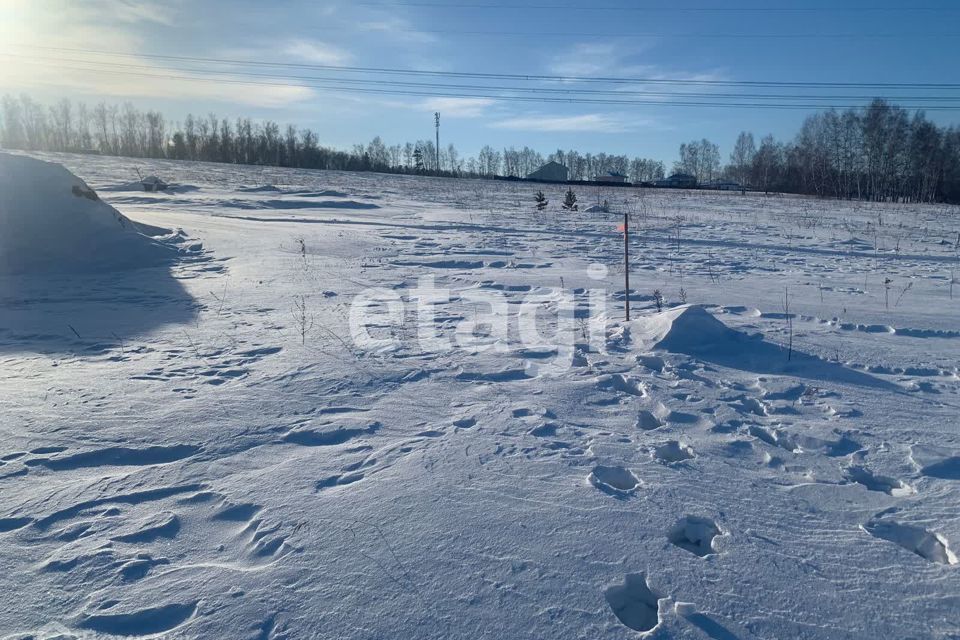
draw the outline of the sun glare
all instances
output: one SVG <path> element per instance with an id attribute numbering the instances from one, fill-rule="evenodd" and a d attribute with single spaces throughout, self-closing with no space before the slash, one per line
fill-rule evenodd
<path id="1" fill-rule="evenodd" d="M 37 8 L 24 0 L 0 0 L 0 50 L 8 50 L 12 46 L 20 44 L 28 44 L 33 31 L 31 27 L 35 22 L 37 15 Z"/>

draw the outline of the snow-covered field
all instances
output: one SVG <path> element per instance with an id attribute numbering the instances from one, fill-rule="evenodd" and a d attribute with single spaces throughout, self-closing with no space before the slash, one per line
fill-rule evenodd
<path id="1" fill-rule="evenodd" d="M 533 185 L 56 155 L 44 158 L 63 164 L 142 230 L 177 249 L 175 260 L 135 269 L 37 269 L 0 279 L 0 637 L 73 638 L 151 635 L 175 638 L 635 638 L 767 639 L 806 638 L 960 638 L 960 280 L 960 209 L 947 207 L 864 204 L 724 193 L 576 189 L 584 208 L 601 200 L 631 214 L 633 323 L 623 323 L 622 246 L 618 214 L 561 212 L 562 187 L 543 187 L 551 206 L 537 214 Z M 137 191 L 135 167 L 173 183 L 169 194 Z M 35 247 L 54 268 L 67 226 Z M 6 186 L 0 213 L 19 201 Z"/>

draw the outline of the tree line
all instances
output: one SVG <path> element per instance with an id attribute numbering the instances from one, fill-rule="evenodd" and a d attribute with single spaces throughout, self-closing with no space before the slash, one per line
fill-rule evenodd
<path id="1" fill-rule="evenodd" d="M 0 146 L 10 149 L 91 153 L 146 158 L 159 158 L 333 170 L 392 172 L 474 177 L 526 176 L 551 159 L 569 166 L 571 180 L 588 180 L 597 175 L 612 171 L 623 173 L 635 181 L 657 179 L 663 175 L 663 163 L 623 155 L 593 154 L 559 150 L 547 157 L 528 147 L 498 150 L 485 145 L 476 157 L 462 157 L 452 143 L 442 147 L 438 154 L 434 141 L 427 139 L 387 146 L 379 136 L 366 145 L 354 145 L 348 152 L 321 146 L 317 132 L 288 125 L 283 128 L 273 121 L 255 122 L 248 118 L 239 118 L 234 121 L 211 114 L 204 117 L 187 116 L 182 122 L 169 123 L 159 111 L 141 111 L 131 104 L 113 105 L 101 103 L 93 107 L 65 99 L 47 107 L 25 95 L 17 97 L 4 96 L 0 113 Z"/>
<path id="2" fill-rule="evenodd" d="M 170 123 L 158 110 L 142 111 L 130 104 L 90 106 L 64 99 L 48 107 L 25 95 L 3 97 L 0 113 L 0 146 L 10 149 L 95 153 L 133 157 L 205 161 L 317 169 L 387 172 L 471 177 L 526 176 L 550 160 L 567 166 L 570 180 L 586 180 L 611 172 L 623 174 L 633 183 L 650 182 L 664 178 L 664 163 L 642 158 L 560 149 L 546 156 L 528 147 L 497 149 L 487 145 L 474 157 L 462 157 L 452 143 L 438 150 L 431 139 L 388 145 L 379 137 L 345 151 L 322 146 L 317 132 L 267 121 L 188 116 L 181 122 Z M 752 133 L 742 131 L 724 167 L 718 146 L 705 139 L 682 144 L 673 171 L 691 174 L 701 183 L 723 179 L 768 192 L 786 192 L 837 198 L 885 201 L 960 202 L 960 129 L 939 127 L 921 112 L 913 113 L 877 99 L 863 110 L 826 111 L 809 116 L 792 142 L 783 143 L 768 135 L 757 143 Z"/>
<path id="3" fill-rule="evenodd" d="M 912 113 L 878 98 L 863 110 L 827 111 L 808 116 L 792 142 L 782 143 L 768 135 L 757 144 L 752 133 L 741 132 L 726 166 L 721 169 L 718 148 L 707 140 L 683 144 L 674 170 L 694 175 L 701 182 L 722 178 L 768 192 L 787 192 L 833 198 L 907 202 L 960 202 L 960 130 L 955 126 L 939 127 L 920 112 Z"/>

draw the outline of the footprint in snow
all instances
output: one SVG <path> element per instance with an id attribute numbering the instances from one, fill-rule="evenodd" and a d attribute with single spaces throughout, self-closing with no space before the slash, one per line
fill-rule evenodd
<path id="1" fill-rule="evenodd" d="M 629 395 L 641 397 L 645 397 L 647 393 L 642 382 L 631 377 L 620 374 L 606 374 L 597 378 L 597 387 L 603 390 L 610 390 Z"/>
<path id="2" fill-rule="evenodd" d="M 692 448 L 676 440 L 672 440 L 656 447 L 653 451 L 653 457 L 659 461 L 668 464 L 673 464 L 695 458 Z"/>
<path id="3" fill-rule="evenodd" d="M 662 402 L 656 402 L 647 409 L 640 409 L 635 425 L 638 429 L 645 430 L 654 430 L 664 425 L 669 419 L 671 412 Z"/>
<path id="4" fill-rule="evenodd" d="M 622 467 L 598 465 L 592 470 L 587 479 L 594 487 L 608 494 L 619 496 L 625 496 L 630 494 L 638 488 L 641 482 L 633 472 Z"/>
<path id="5" fill-rule="evenodd" d="M 912 461 L 924 476 L 945 480 L 960 480 L 960 456 L 956 451 L 938 446 L 931 446 L 917 445 L 912 447 L 910 457 Z"/>
<path id="6" fill-rule="evenodd" d="M 644 637 L 657 628 L 660 623 L 661 597 L 651 589 L 644 573 L 626 575 L 623 584 L 610 586 L 605 591 L 604 595 L 607 602 L 614 614 L 620 622 L 632 630 L 641 632 Z"/>
<path id="7" fill-rule="evenodd" d="M 960 456 L 944 459 L 926 466 L 921 469 L 921 473 L 927 476 L 937 478 L 949 480 L 960 480 Z"/>
<path id="8" fill-rule="evenodd" d="M 668 533 L 668 540 L 676 546 L 689 552 L 701 557 L 716 553 L 717 550 L 715 546 L 716 538 L 724 534 L 715 521 L 709 518 L 693 516 L 686 516 L 676 523 Z"/>
<path id="9" fill-rule="evenodd" d="M 648 431 L 657 429 L 663 426 L 663 422 L 653 412 L 646 410 L 640 410 L 638 414 L 637 420 L 635 425 L 637 429 Z"/>
<path id="10" fill-rule="evenodd" d="M 870 491 L 882 492 L 895 497 L 902 497 L 914 494 L 915 490 L 912 486 L 900 480 L 890 477 L 877 474 L 862 466 L 850 466 L 844 470 L 844 475 L 847 480 L 860 484 Z"/>
<path id="11" fill-rule="evenodd" d="M 945 537 L 941 534 L 927 530 L 917 526 L 904 524 L 891 520 L 880 520 L 874 519 L 860 527 L 874 537 L 892 542 L 932 562 L 948 565 L 956 565 L 960 561 Z"/>

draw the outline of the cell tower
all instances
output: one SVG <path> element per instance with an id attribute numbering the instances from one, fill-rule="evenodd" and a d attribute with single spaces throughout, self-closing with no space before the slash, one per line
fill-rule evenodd
<path id="1" fill-rule="evenodd" d="M 440 150 L 439 139 L 440 117 L 440 113 L 435 111 L 436 146 L 436 163 L 437 173 L 439 176 L 440 170 Z"/>

